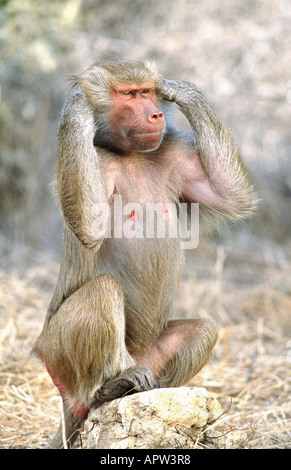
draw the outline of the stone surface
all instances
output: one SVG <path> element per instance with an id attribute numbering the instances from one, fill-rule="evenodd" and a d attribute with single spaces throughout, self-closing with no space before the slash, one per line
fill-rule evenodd
<path id="1" fill-rule="evenodd" d="M 182 449 L 199 448 L 243 448 L 247 446 L 247 437 L 243 431 L 233 430 L 224 423 L 218 421 L 223 412 L 220 403 L 204 388 L 181 387 L 177 388 L 154 389 L 150 391 L 139 393 L 118 399 L 103 405 L 99 408 L 91 411 L 86 422 L 85 429 L 88 434 L 88 447 L 96 449 L 169 449 L 178 448 Z"/>

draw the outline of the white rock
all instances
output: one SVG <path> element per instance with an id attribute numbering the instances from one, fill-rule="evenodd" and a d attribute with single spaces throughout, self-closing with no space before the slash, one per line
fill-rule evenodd
<path id="1" fill-rule="evenodd" d="M 91 410 L 85 425 L 85 430 L 88 434 L 88 448 L 100 449 L 171 449 L 175 448 L 186 449 L 198 447 L 219 448 L 244 448 L 247 444 L 246 434 L 242 431 L 232 430 L 225 424 L 220 424 L 218 418 L 222 415 L 223 411 L 218 401 L 204 388 L 181 387 L 175 388 L 154 389 L 146 392 L 138 393 L 109 402 L 95 410 Z"/>

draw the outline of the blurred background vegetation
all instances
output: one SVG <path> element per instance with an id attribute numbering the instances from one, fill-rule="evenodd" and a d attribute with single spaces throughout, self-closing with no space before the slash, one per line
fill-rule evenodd
<path id="1" fill-rule="evenodd" d="M 289 242 L 291 223 L 290 199 L 291 195 L 290 130 L 291 84 L 290 22 L 291 16 L 289 0 L 223 0 L 219 2 L 182 0 L 169 1 L 163 0 L 86 0 L 52 1 L 9 0 L 0 2 L 0 69 L 1 91 L 0 120 L 0 195 L 1 250 L 14 250 L 24 245 L 39 249 L 51 249 L 58 252 L 61 238 L 61 224 L 59 215 L 51 195 L 50 184 L 54 177 L 57 150 L 56 129 L 64 99 L 69 86 L 67 78 L 70 74 L 80 72 L 102 57 L 115 56 L 142 60 L 153 59 L 164 77 L 185 79 L 197 83 L 233 130 L 239 141 L 246 164 L 262 200 L 257 215 L 243 232 L 251 230 L 252 235 L 270 239 L 277 243 Z"/>

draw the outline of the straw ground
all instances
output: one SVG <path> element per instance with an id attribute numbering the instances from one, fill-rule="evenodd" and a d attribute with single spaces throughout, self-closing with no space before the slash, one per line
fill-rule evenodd
<path id="1" fill-rule="evenodd" d="M 220 330 L 218 342 L 210 362 L 188 385 L 205 387 L 217 397 L 225 411 L 222 420 L 232 427 L 247 430 L 250 448 L 291 448 L 291 331 L 290 318 L 291 304 L 290 283 L 291 279 L 290 246 L 282 248 L 266 242 L 262 245 L 247 248 L 234 242 L 223 245 L 214 241 L 204 241 L 192 253 L 188 253 L 186 270 L 176 305 L 179 316 L 209 316 L 215 320 Z M 58 263 L 45 254 L 39 255 L 21 251 L 13 253 L 13 258 L 6 257 L 1 271 L 0 302 L 0 448 L 42 448 L 57 428 L 61 414 L 59 396 L 43 366 L 30 356 L 30 350 L 40 331 L 47 306 L 50 300 L 58 271 Z M 86 436 L 83 434 L 83 445 L 86 446 Z"/>

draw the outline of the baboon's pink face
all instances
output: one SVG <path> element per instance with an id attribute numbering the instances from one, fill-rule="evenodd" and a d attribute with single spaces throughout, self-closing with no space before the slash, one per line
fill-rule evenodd
<path id="1" fill-rule="evenodd" d="M 110 113 L 111 135 L 112 142 L 116 147 L 126 151 L 152 151 L 158 148 L 162 140 L 165 127 L 165 123 L 164 114 L 159 109 L 155 90 L 153 83 L 146 83 L 140 86 L 133 84 L 120 86 L 111 91 L 113 105 Z"/>

